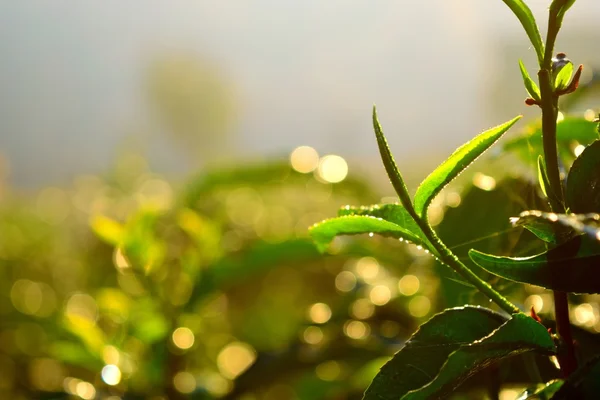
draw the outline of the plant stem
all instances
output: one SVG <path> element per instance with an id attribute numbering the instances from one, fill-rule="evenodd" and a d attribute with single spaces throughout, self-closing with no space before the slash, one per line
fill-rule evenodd
<path id="1" fill-rule="evenodd" d="M 542 133 L 544 160 L 549 182 L 548 199 L 553 212 L 565 213 L 567 208 L 565 204 L 563 187 L 560 175 L 559 160 L 556 139 L 558 108 L 558 96 L 554 91 L 552 68 L 552 56 L 557 35 L 560 28 L 560 23 L 557 19 L 557 14 L 551 7 L 549 18 L 544 59 L 538 74 L 541 98 L 542 122 Z M 577 361 L 571 331 L 567 292 L 554 291 L 554 299 L 556 327 L 561 344 L 558 353 L 558 358 L 561 370 L 565 378 L 577 369 Z"/>
<path id="2" fill-rule="evenodd" d="M 515 314 L 520 312 L 519 308 L 512 303 L 493 288 L 473 272 L 465 265 L 457 257 L 439 238 L 435 232 L 427 222 L 421 219 L 415 219 L 429 240 L 440 255 L 440 261 L 450 267 L 474 286 L 502 309 L 510 314 Z"/>

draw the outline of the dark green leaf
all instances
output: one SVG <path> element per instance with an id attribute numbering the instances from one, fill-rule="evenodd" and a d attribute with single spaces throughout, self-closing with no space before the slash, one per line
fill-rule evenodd
<path id="1" fill-rule="evenodd" d="M 544 45 L 533 14 L 523 0 L 503 0 L 505 4 L 509 7 L 521 23 L 527 34 L 536 52 L 539 64 L 541 65 L 544 57 Z"/>
<path id="2" fill-rule="evenodd" d="M 462 346 L 451 354 L 439 373 L 430 383 L 401 397 L 404 400 L 421 400 L 445 398 L 449 394 L 466 379 L 475 373 L 486 368 L 491 364 L 505 358 L 531 351 L 549 355 L 555 352 L 554 342 L 544 326 L 525 314 L 516 314 L 508 321 L 483 339 Z"/>
<path id="3" fill-rule="evenodd" d="M 596 213 L 600 212 L 600 141 L 596 141 L 587 147 L 574 162 L 568 176 L 566 194 L 567 202 L 569 207 L 572 212 L 581 213 Z"/>
<path id="4" fill-rule="evenodd" d="M 524 211 L 517 217 L 511 218 L 512 225 L 522 225 L 544 241 L 552 243 L 562 243 L 573 236 L 573 231 L 587 235 L 596 240 L 600 240 L 600 215 L 595 213 L 585 214 L 562 214 L 548 213 L 534 210 L 532 211 Z"/>
<path id="5" fill-rule="evenodd" d="M 572 76 L 573 72 L 573 65 L 570 61 L 563 66 L 563 67 L 558 70 L 555 79 L 554 87 L 556 90 L 560 90 L 564 89 L 568 86 Z"/>
<path id="6" fill-rule="evenodd" d="M 505 317 L 490 310 L 478 307 L 467 306 L 447 310 L 434 316 L 428 321 L 421 325 L 404 346 L 390 361 L 383 366 L 365 393 L 363 400 L 397 400 L 410 391 L 420 388 L 435 378 L 451 353 L 463 346 L 484 338 L 506 322 Z"/>
<path id="7" fill-rule="evenodd" d="M 315 242 L 320 251 L 325 251 L 332 240 L 339 235 L 370 234 L 375 233 L 384 236 L 402 239 L 424 247 L 430 250 L 427 244 L 418 236 L 404 227 L 377 217 L 352 215 L 328 219 L 314 225 L 310 229 L 310 234 Z"/>
<path id="8" fill-rule="evenodd" d="M 474 250 L 469 251 L 469 257 L 478 265 L 492 274 L 517 282 L 527 283 L 558 291 L 581 293 L 600 293 L 600 281 L 598 277 L 600 264 L 600 244 L 586 236 L 578 236 L 563 244 L 541 254 L 528 257 L 501 257 L 487 254 Z"/>
<path id="9" fill-rule="evenodd" d="M 355 215 L 370 216 L 383 219 L 402 227 L 417 236 L 418 236 L 422 243 L 428 243 L 427 248 L 433 248 L 429 241 L 413 218 L 403 206 L 399 204 L 375 204 L 377 205 L 355 207 L 349 206 L 345 206 L 338 211 L 338 216 L 346 216 Z"/>
<path id="10" fill-rule="evenodd" d="M 596 356 L 572 374 L 568 378 L 552 398 L 554 400 L 587 399 L 597 399 L 600 392 L 600 362 L 600 356 Z"/>
<path id="11" fill-rule="evenodd" d="M 513 125 L 522 117 L 518 116 L 510 121 L 481 133 L 470 141 L 460 147 L 445 161 L 424 180 L 418 188 L 414 200 L 415 211 L 423 218 L 427 218 L 427 208 L 433 199 L 446 185 L 460 174 L 463 170 L 492 145 Z"/>
<path id="12" fill-rule="evenodd" d="M 381 157 L 388 176 L 392 184 L 402 203 L 406 207 L 412 207 L 412 205 L 405 182 L 402 177 L 396 164 L 380 125 L 377 116 L 376 108 L 373 106 L 373 114 L 372 116 L 374 129 Z"/>
<path id="13" fill-rule="evenodd" d="M 522 61 L 519 59 L 519 64 L 521 73 L 523 78 L 524 84 L 529 95 L 532 98 L 541 103 L 541 96 L 540 91 L 537 85 L 531 78 Z"/>

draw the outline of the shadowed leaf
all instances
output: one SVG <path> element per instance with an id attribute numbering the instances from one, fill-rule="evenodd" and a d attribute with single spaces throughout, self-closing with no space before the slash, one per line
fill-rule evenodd
<path id="1" fill-rule="evenodd" d="M 468 252 L 471 260 L 490 273 L 516 282 L 527 283 L 558 291 L 581 293 L 600 293 L 600 281 L 598 277 L 600 261 L 600 244 L 586 236 L 577 236 L 569 241 L 548 251 L 529 257 L 503 257 L 486 254 L 475 250 Z"/>

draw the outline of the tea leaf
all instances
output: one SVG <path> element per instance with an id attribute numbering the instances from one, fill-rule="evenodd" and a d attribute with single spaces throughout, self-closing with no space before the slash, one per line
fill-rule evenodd
<path id="1" fill-rule="evenodd" d="M 540 91 L 537 85 L 531 78 L 522 61 L 519 59 L 519 64 L 521 73 L 523 78 L 524 84 L 529 95 L 531 97 L 537 101 L 541 103 L 541 96 Z"/>
<path id="2" fill-rule="evenodd" d="M 550 8 L 551 12 L 555 12 L 556 14 L 557 26 L 560 27 L 563 19 L 566 12 L 575 2 L 575 0 L 555 0 L 551 3 Z"/>
<path id="3" fill-rule="evenodd" d="M 392 184 L 402 203 L 406 207 L 412 207 L 410 197 L 404 181 L 399 171 L 378 120 L 375 106 L 374 105 L 372 118 L 374 129 L 381 157 L 388 176 Z"/>
<path id="4" fill-rule="evenodd" d="M 527 351 L 537 351 L 544 354 L 551 354 L 555 350 L 553 341 L 543 326 L 524 314 L 516 314 L 510 320 L 490 310 L 478 307 L 466 306 L 443 311 L 424 323 L 399 352 L 386 364 L 382 368 L 365 393 L 363 400 L 421 399 L 440 398 L 448 394 L 474 373 L 488 366 L 491 362 Z"/>
<path id="5" fill-rule="evenodd" d="M 483 253 L 476 250 L 469 250 L 469 256 L 472 261 L 490 273 L 516 282 L 527 283 L 558 291 L 582 293 L 600 293 L 600 282 L 598 278 L 598 267 L 600 260 L 600 243 L 586 236 L 578 236 L 565 243 L 540 254 L 528 257 L 502 257 Z"/>
<path id="6" fill-rule="evenodd" d="M 493 144 L 513 125 L 522 117 L 519 116 L 503 124 L 485 131 L 457 149 L 454 153 L 426 178 L 417 189 L 414 200 L 415 211 L 423 218 L 427 218 L 427 208 L 435 196 L 451 181 L 455 178 Z"/>
<path id="7" fill-rule="evenodd" d="M 559 390 L 564 383 L 564 381 L 559 379 L 539 384 L 535 387 L 528 389 L 524 392 L 519 395 L 518 400 L 544 400 L 552 398 L 554 399 L 552 396 Z"/>
<path id="8" fill-rule="evenodd" d="M 377 217 L 352 215 L 328 219 L 314 225 L 310 229 L 310 234 L 321 252 L 325 251 L 330 242 L 338 235 L 349 235 L 371 233 L 375 233 L 384 236 L 397 238 L 409 241 L 422 246 L 430 250 L 427 243 L 418 236 L 404 227 Z"/>
<path id="9" fill-rule="evenodd" d="M 562 214 L 548 213 L 535 210 L 531 211 L 524 211 L 517 217 L 510 218 L 513 225 L 522 225 L 544 241 L 554 243 L 564 243 L 568 238 L 573 236 L 573 231 L 578 233 L 585 234 L 596 240 L 600 240 L 600 214 L 593 213 L 585 214 Z"/>
<path id="10" fill-rule="evenodd" d="M 553 340 L 544 326 L 525 314 L 520 313 L 512 316 L 512 318 L 486 337 L 469 344 L 462 346 L 451 354 L 439 373 L 430 383 L 401 397 L 404 400 L 421 400 L 444 397 L 449 394 L 465 380 L 477 372 L 483 370 L 491 364 L 505 358 L 531 351 L 543 354 L 550 355 L 556 351 Z"/>
<path id="11" fill-rule="evenodd" d="M 555 80 L 554 87 L 556 90 L 560 90 L 564 89 L 568 86 L 572 76 L 573 72 L 573 66 L 572 62 L 568 62 L 562 67 L 556 75 Z"/>
<path id="12" fill-rule="evenodd" d="M 503 0 L 505 4 L 509 7 L 521 23 L 527 34 L 536 52 L 539 64 L 542 64 L 544 56 L 544 45 L 539 30 L 532 12 L 523 0 Z"/>
<path id="13" fill-rule="evenodd" d="M 410 391 L 417 389 L 430 382 L 438 373 L 451 353 L 463 345 L 471 343 L 487 336 L 507 321 L 505 317 L 490 310 L 472 306 L 466 306 L 446 310 L 436 315 L 420 326 L 403 347 L 390 361 L 385 364 L 366 391 L 363 400 L 397 400 Z"/>
<path id="14" fill-rule="evenodd" d="M 427 243 L 429 248 L 433 248 L 428 239 L 406 209 L 401 204 L 375 204 L 377 205 L 354 207 L 348 206 L 341 208 L 338 212 L 338 216 L 358 215 L 369 216 L 380 218 L 400 226 L 417 236 L 423 243 Z"/>
<path id="15" fill-rule="evenodd" d="M 568 205 L 571 211 L 578 213 L 587 213 L 600 212 L 600 141 L 596 141 L 586 148 L 574 162 L 568 176 L 566 192 L 566 197 Z"/>

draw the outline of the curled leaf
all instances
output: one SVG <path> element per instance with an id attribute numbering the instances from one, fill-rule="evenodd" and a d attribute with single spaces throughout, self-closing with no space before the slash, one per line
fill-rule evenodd
<path id="1" fill-rule="evenodd" d="M 549 213 L 536 210 L 522 212 L 518 217 L 511 218 L 512 225 L 522 225 L 544 241 L 552 243 L 561 243 L 573 235 L 573 231 L 581 234 L 585 234 L 593 239 L 600 240 L 600 214 L 593 213 L 583 214 L 563 214 Z M 559 226 L 569 228 L 569 230 L 561 230 L 556 228 Z"/>

